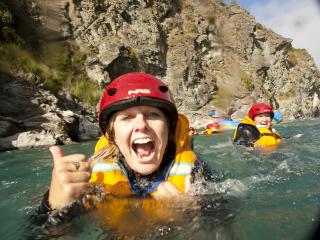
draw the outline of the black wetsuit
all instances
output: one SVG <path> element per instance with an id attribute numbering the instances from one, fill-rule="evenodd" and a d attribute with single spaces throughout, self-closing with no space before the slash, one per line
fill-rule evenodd
<path id="1" fill-rule="evenodd" d="M 261 135 L 257 127 L 248 124 L 240 123 L 237 128 L 235 137 L 234 138 L 233 143 L 239 145 L 243 145 L 247 147 L 253 147 L 255 143 L 261 136 Z"/>

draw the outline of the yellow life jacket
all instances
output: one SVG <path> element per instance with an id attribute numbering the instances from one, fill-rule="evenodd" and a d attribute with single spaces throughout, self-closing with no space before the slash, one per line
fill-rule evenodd
<path id="1" fill-rule="evenodd" d="M 140 239 L 142 235 L 146 232 L 154 231 L 154 229 L 146 228 L 146 223 L 150 226 L 158 226 L 169 225 L 173 222 L 179 226 L 183 226 L 190 215 L 189 210 L 195 209 L 194 207 L 190 207 L 197 203 L 195 200 L 179 198 L 164 199 L 142 198 L 118 198 L 110 196 L 105 204 L 98 204 L 94 210 L 90 212 L 92 219 L 113 232 L 119 233 L 123 236 L 130 236 L 129 238 L 136 236 Z M 123 239 L 127 237 L 119 237 L 116 239 Z M 181 209 L 185 209 L 182 212 Z"/>
<path id="2" fill-rule="evenodd" d="M 245 116 L 245 118 L 239 123 L 241 124 L 245 124 L 255 126 L 258 130 L 260 134 L 260 138 L 254 143 L 254 147 L 263 148 L 261 149 L 270 150 L 274 150 L 277 146 L 278 144 L 282 142 L 282 140 L 280 134 L 274 129 L 271 130 L 267 128 L 258 126 L 252 119 L 247 116 Z M 236 138 L 238 127 L 234 134 L 234 140 Z"/>
<path id="3" fill-rule="evenodd" d="M 191 147 L 191 136 L 189 136 L 189 121 L 183 114 L 179 114 L 174 136 L 174 140 L 176 145 L 176 151 L 175 160 L 168 170 L 165 180 L 171 182 L 180 192 L 185 192 L 185 187 L 186 177 L 190 175 L 196 160 L 196 156 Z M 102 185 L 106 194 L 111 194 L 117 196 L 124 196 L 135 195 L 130 185 L 126 172 L 119 162 L 119 161 L 116 157 L 111 159 L 105 159 L 98 162 L 93 166 L 90 182 Z M 108 140 L 103 136 L 101 136 L 95 147 L 96 152 L 101 150 L 109 145 Z M 152 195 L 160 182 L 155 182 L 154 187 L 150 193 Z"/>

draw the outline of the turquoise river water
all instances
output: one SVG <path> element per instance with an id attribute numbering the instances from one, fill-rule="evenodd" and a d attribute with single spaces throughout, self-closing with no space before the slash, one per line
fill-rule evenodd
<path id="1" fill-rule="evenodd" d="M 190 210 L 188 205 L 179 205 L 179 211 L 184 213 L 182 222 L 176 223 L 174 217 L 159 225 L 144 220 L 143 227 L 147 232 L 140 234 L 142 239 L 261 239 L 288 239 L 293 240 L 310 239 L 319 221 L 320 193 L 320 120 L 307 120 L 284 123 L 274 126 L 284 138 L 284 142 L 276 152 L 269 154 L 264 154 L 238 146 L 233 146 L 231 142 L 232 131 L 223 134 L 210 136 L 195 136 L 194 143 L 195 150 L 210 166 L 222 180 L 218 183 L 211 184 L 209 192 L 204 193 L 204 199 L 200 207 Z M 42 237 L 35 235 L 36 230 L 30 223 L 29 217 L 33 214 L 49 184 L 52 166 L 50 153 L 47 148 L 32 149 L 0 152 L 0 233 L 1 239 L 11 240 L 22 239 L 35 239 Z M 109 232 L 89 215 L 79 217 L 76 224 L 58 235 L 53 236 L 49 234 L 41 238 L 45 239 L 136 239 L 140 236 L 119 236 Z M 66 153 L 84 153 L 89 156 L 93 149 L 94 141 L 63 147 Z M 129 225 L 136 226 L 139 215 L 133 215 Z M 175 208 L 172 204 L 170 211 Z"/>

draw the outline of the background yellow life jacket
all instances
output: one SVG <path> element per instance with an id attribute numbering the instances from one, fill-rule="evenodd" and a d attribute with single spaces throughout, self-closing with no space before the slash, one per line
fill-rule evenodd
<path id="1" fill-rule="evenodd" d="M 176 198 L 172 199 L 164 199 L 142 198 L 115 198 L 110 196 L 106 205 L 104 204 L 90 212 L 90 214 L 94 220 L 107 229 L 121 234 L 122 235 L 129 236 L 130 239 L 136 235 L 138 239 L 142 238 L 140 234 L 150 230 L 150 234 L 155 229 L 146 229 L 146 223 L 150 226 L 157 226 L 158 223 L 161 226 L 174 223 L 181 226 L 186 223 L 186 219 L 190 218 L 190 210 L 195 209 L 196 201 L 191 199 L 180 199 Z"/>
<path id="2" fill-rule="evenodd" d="M 271 130 L 267 128 L 263 127 L 257 127 L 260 133 L 261 137 L 256 141 L 255 146 L 260 146 L 265 147 L 274 145 L 278 145 L 282 140 L 279 133 L 274 129 Z"/>
<path id="3" fill-rule="evenodd" d="M 167 171 L 167 179 L 164 180 L 171 182 L 180 192 L 185 192 L 185 187 L 186 177 L 190 175 L 196 160 L 196 156 L 191 147 L 191 138 L 189 135 L 189 121 L 183 114 L 179 114 L 174 136 L 174 140 L 176 145 L 176 155 L 173 163 Z M 105 194 L 110 194 L 118 196 L 125 196 L 134 195 L 133 189 L 131 187 L 125 169 L 121 165 L 116 157 L 109 159 L 104 159 L 96 163 L 93 167 L 90 183 L 98 183 L 104 187 Z M 103 136 L 101 136 L 95 147 L 95 152 L 104 151 L 109 145 L 108 140 Z M 159 182 L 156 180 L 150 192 L 151 196 L 156 189 L 156 188 L 163 179 Z"/>
<path id="4" fill-rule="evenodd" d="M 271 130 L 267 128 L 258 126 L 256 124 L 252 119 L 247 116 L 245 116 L 244 120 L 239 123 L 253 126 L 258 130 L 260 134 L 260 138 L 254 143 L 254 147 L 256 147 L 268 149 L 273 150 L 278 144 L 282 142 L 281 136 L 280 135 L 275 129 L 271 129 Z M 237 128 L 234 134 L 234 139 L 236 138 L 237 134 L 238 128 Z"/>

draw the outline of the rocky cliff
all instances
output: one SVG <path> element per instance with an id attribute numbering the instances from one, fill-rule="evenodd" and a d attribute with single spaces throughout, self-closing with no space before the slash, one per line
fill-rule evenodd
<path id="1" fill-rule="evenodd" d="M 27 1 L 41 9 L 41 32 L 49 34 L 51 39 L 64 39 L 78 46 L 80 51 L 88 53 L 83 61 L 86 74 L 91 80 L 104 85 L 123 73 L 134 71 L 144 71 L 155 75 L 167 82 L 173 92 L 179 110 L 187 114 L 194 125 L 204 125 L 208 111 L 218 109 L 235 118 L 242 118 L 251 104 L 257 101 L 267 102 L 287 118 L 320 117 L 320 73 L 313 60 L 305 50 L 292 48 L 291 39 L 286 39 L 261 25 L 244 9 L 235 3 L 229 5 L 217 0 L 108 0 L 61 0 L 59 1 Z M 1 115 L 6 116 L 6 111 L 2 111 Z"/>
<path id="2" fill-rule="evenodd" d="M 172 89 L 180 111 L 184 112 L 191 116 L 201 114 L 206 115 L 208 110 L 216 107 L 225 110 L 234 117 L 242 117 L 252 103 L 256 101 L 265 101 L 283 113 L 287 118 L 312 117 L 319 116 L 320 73 L 313 60 L 305 50 L 294 49 L 291 44 L 291 40 L 282 37 L 258 23 L 254 19 L 248 12 L 236 4 L 227 5 L 219 1 L 129 1 L 98 1 L 85 0 L 67 2 L 66 6 L 70 27 L 69 35 L 73 37 L 79 46 L 92 48 L 93 52 L 92 56 L 86 60 L 88 75 L 98 81 L 104 81 L 108 82 L 117 76 L 128 71 L 144 71 L 154 74 L 167 81 Z"/>
<path id="3" fill-rule="evenodd" d="M 96 138 L 99 134 L 96 123 L 96 117 L 92 110 L 85 108 L 74 99 L 65 95 L 55 96 L 49 91 L 42 87 L 44 86 L 31 84 L 27 81 L 28 76 L 11 76 L 0 72 L 0 76 L 1 80 L 0 85 L 0 150 L 60 144 L 68 144 L 78 141 Z"/>

